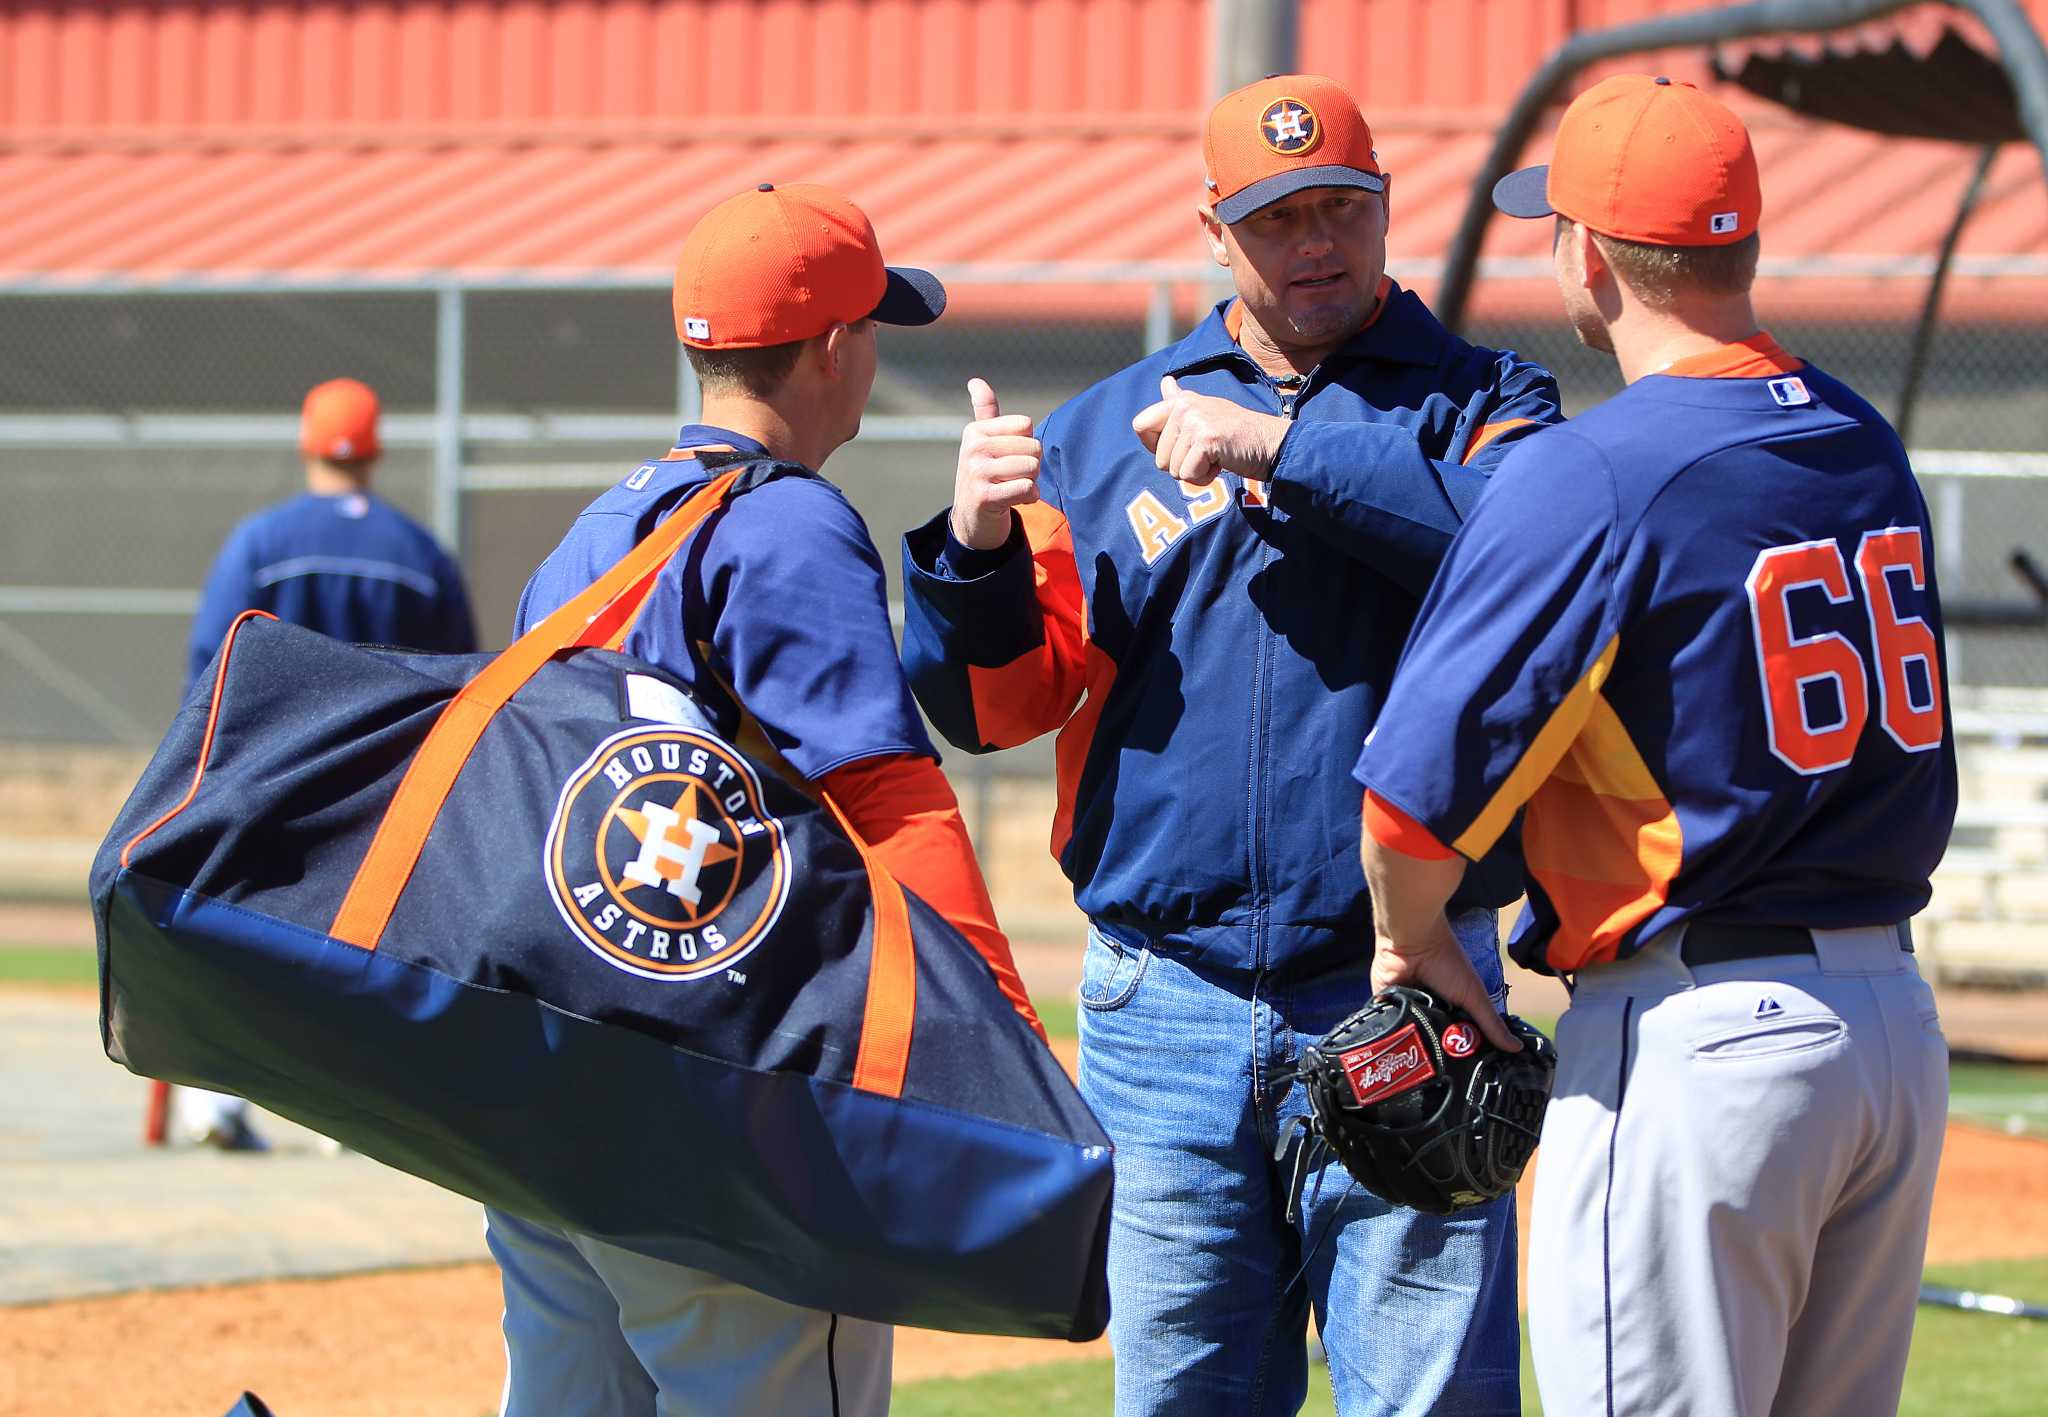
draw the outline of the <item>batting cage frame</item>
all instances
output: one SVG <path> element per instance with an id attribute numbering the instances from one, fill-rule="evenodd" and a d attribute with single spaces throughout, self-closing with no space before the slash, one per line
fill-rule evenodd
<path id="1" fill-rule="evenodd" d="M 1797 112 L 1869 131 L 1980 142 L 1973 173 L 1942 241 L 1910 344 L 1894 423 L 1903 443 L 1910 435 L 1931 340 L 1955 252 L 2001 143 L 2031 141 L 2048 182 L 2048 49 L 2016 0 L 1941 0 L 1948 8 L 1973 15 L 1999 45 L 1993 57 L 1951 35 L 1924 61 L 1896 49 L 1882 58 L 1897 73 L 1920 76 L 1923 94 L 1944 92 L 1937 66 L 1972 61 L 2005 79 L 2010 92 L 1985 105 L 1982 95 L 1969 113 L 1928 121 L 1928 105 L 1915 112 L 1916 122 L 1898 123 L 1895 103 L 1883 118 L 1802 100 L 1796 84 L 1772 92 L 1749 71 L 1731 75 L 1716 62 L 1712 72 Z M 1642 53 L 1786 34 L 1821 34 L 1848 29 L 1915 6 L 1919 0 L 1759 0 L 1730 8 L 1696 11 L 1576 34 L 1551 53 L 1519 93 L 1470 190 L 1446 263 L 1436 310 L 1446 327 L 1462 332 L 1485 236 L 1495 213 L 1491 195 L 1495 184 L 1512 170 L 1546 110 L 1578 74 L 1602 62 Z M 1960 600 L 1945 607 L 1954 626 L 2048 628 L 2048 579 L 2025 548 L 2014 547 L 2006 560 L 2029 598 L 2014 601 Z M 1828 52 L 1817 60 L 1782 66 L 1803 77 L 1855 63 L 1859 55 Z"/>

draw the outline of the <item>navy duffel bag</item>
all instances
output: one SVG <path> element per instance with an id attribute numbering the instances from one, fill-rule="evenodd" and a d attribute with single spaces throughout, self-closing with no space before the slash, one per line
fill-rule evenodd
<path id="1" fill-rule="evenodd" d="M 1091 1339 L 1105 1327 L 1110 1144 L 1056 1060 L 1007 1003 L 972 944 L 889 876 L 837 813 L 718 735 L 674 680 L 613 650 L 661 569 L 701 519 L 764 470 L 759 464 L 710 483 L 606 576 L 499 656 L 445 656 L 346 645 L 260 615 L 239 620 L 128 801 L 93 866 L 106 1052 L 140 1075 L 236 1093 L 370 1156 L 505 1211 L 718 1274 L 791 1303 L 881 1321 L 966 1332 Z"/>

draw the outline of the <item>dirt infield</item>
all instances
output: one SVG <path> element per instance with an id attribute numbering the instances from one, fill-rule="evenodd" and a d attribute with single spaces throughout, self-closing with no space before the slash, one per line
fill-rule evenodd
<path id="1" fill-rule="evenodd" d="M 477 1417 L 495 1411 L 503 1372 L 496 1270 L 488 1264 L 454 1263 L 316 1279 L 263 1279 L 0 1307 L 0 1417 L 34 1414 L 200 1417 L 225 1412 L 244 1388 L 259 1392 L 282 1417 Z M 139 1085 L 98 1058 L 90 990 L 36 992 L 45 1003 L 10 1017 L 10 1048 L 47 1092 L 49 1081 L 26 1056 L 28 1022 L 86 1056 L 76 1064 L 97 1098 L 46 1096 L 32 1106 L 18 1096 L 0 1131 L 0 1192 L 9 1184 L 69 1194 L 78 1227 L 71 1249 L 110 1265 L 109 1252 L 156 1243 L 140 1236 L 192 1226 L 164 1215 L 189 1202 L 182 1191 L 148 1191 L 158 1176 L 130 1164 Z M 2048 1256 L 2048 1144 L 1962 1127 L 1950 1128 L 1928 1255 L 1931 1264 Z M 895 1367 L 899 1382 L 1027 1366 L 1105 1352 L 1102 1344 L 1084 1346 L 903 1331 Z M 1941 1007 L 1952 1042 L 2037 1057 L 2045 1051 L 2040 994 L 1943 990 Z M 214 1198 L 221 1204 L 251 1204 L 263 1175 L 299 1199 L 334 1184 L 340 1170 L 290 1152 L 245 1173 L 223 1158 L 187 1156 L 170 1176 L 190 1188 L 237 1183 Z M 121 1139 L 114 1155 L 59 1158 L 65 1169 L 28 1174 L 21 1149 L 30 1133 L 72 1125 L 81 1106 L 102 1108 Z M 1046 909 L 1043 929 L 1018 938 L 1019 964 L 1041 998 L 1070 997 L 1078 965 L 1078 931 Z M 90 921 L 77 905 L 0 908 L 0 942 L 91 948 Z M 144 1268 L 159 1278 L 99 1284 L 101 1290 L 141 1282 L 305 1272 L 282 1250 L 276 1268 L 168 1271 L 160 1261 Z M 1517 1009 L 1540 1014 L 1563 1007 L 1555 982 L 1520 977 Z M 373 1200 L 361 1181 L 340 1204 L 374 1227 L 379 1206 L 396 1204 L 410 1218 L 416 1203 Z M 214 1248 L 250 1243 L 252 1214 L 237 1211 L 240 1231 L 219 1224 Z M 132 1204 L 162 1220 L 155 1230 L 123 1228 L 120 1212 Z M 397 1246 L 405 1260 L 455 1259 L 480 1250 L 434 1250 Z M 66 1264 L 69 1253 L 37 1222 L 44 1263 Z M 356 1263 L 327 1264 L 329 1272 L 391 1262 L 355 1245 Z M 322 1236 L 336 1240 L 339 1226 L 323 1221 Z M 1071 1067 L 1072 1042 L 1058 1045 Z"/>
<path id="2" fill-rule="evenodd" d="M 496 1271 L 487 1264 L 438 1269 L 174 1290 L 7 1309 L 0 1337 L 0 1413 L 188 1417 L 226 1411 L 244 1387 L 258 1392 L 284 1417 L 478 1417 L 494 1410 L 503 1372 Z M 2048 1145 L 1963 1127 L 1950 1128 L 1928 1255 L 1930 1264 L 2048 1255 Z M 900 1381 L 1026 1366 L 1102 1351 L 1102 1347 L 902 1331 L 895 1366 Z"/>

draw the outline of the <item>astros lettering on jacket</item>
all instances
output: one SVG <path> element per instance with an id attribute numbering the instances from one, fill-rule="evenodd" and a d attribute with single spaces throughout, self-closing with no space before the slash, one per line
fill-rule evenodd
<path id="1" fill-rule="evenodd" d="M 606 739 L 564 783 L 545 842 L 544 869 L 551 897 L 572 934 L 607 964 L 645 978 L 672 982 L 722 974 L 759 945 L 778 918 L 789 893 L 790 855 L 781 822 L 763 808 L 760 781 L 742 757 L 718 739 L 690 728 L 634 726 Z"/>

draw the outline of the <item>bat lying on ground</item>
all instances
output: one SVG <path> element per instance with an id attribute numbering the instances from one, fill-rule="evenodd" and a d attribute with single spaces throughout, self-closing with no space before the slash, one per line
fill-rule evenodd
<path id="1" fill-rule="evenodd" d="M 2025 1302 L 2011 1297 L 1923 1284 L 1920 1291 L 1920 1303 L 2029 1319 L 2048 1319 L 2048 1306 Z"/>

